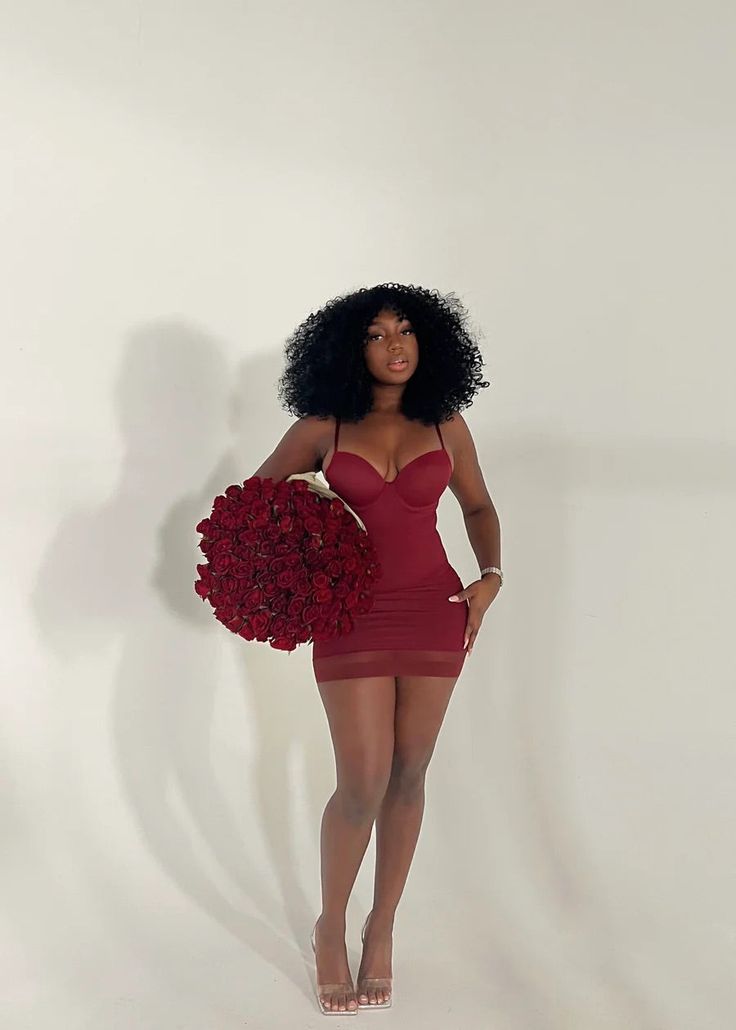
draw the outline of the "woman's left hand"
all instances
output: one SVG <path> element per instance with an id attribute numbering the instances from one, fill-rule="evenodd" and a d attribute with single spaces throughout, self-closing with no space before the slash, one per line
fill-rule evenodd
<path id="1" fill-rule="evenodd" d="M 449 597 L 450 601 L 456 602 L 467 600 L 469 606 L 463 647 L 467 649 L 468 654 L 472 653 L 473 646 L 484 617 L 485 613 L 500 590 L 500 579 L 494 573 L 475 581 L 459 592 Z"/>

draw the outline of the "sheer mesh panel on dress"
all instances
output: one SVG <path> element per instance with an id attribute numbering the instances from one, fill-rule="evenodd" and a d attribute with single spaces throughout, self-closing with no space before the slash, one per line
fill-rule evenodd
<path id="1" fill-rule="evenodd" d="M 447 677 L 458 676 L 461 671 L 466 651 L 428 650 L 385 650 L 361 651 L 313 658 L 313 666 L 317 682 L 367 676 L 386 675 L 386 669 L 390 667 L 392 675 L 414 675 Z"/>

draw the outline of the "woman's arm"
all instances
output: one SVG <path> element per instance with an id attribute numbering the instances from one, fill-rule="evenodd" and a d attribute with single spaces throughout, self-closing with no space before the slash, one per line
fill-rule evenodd
<path id="1" fill-rule="evenodd" d="M 308 416 L 299 419 L 290 426 L 272 452 L 252 475 L 272 479 L 277 482 L 286 478 L 290 475 L 319 469 L 325 450 L 325 442 L 330 420 L 313 416 Z"/>
<path id="2" fill-rule="evenodd" d="M 466 421 L 455 411 L 453 421 L 445 423 L 443 427 L 451 445 L 454 462 L 454 469 L 449 485 L 462 510 L 469 541 L 479 564 L 479 569 L 489 566 L 501 567 L 501 535 L 499 519 L 495 507 L 487 489 L 479 463 L 473 439 Z"/>
<path id="3" fill-rule="evenodd" d="M 454 463 L 453 473 L 449 485 L 461 507 L 469 540 L 481 569 L 491 565 L 501 569 L 501 531 L 497 513 L 484 481 L 473 439 L 465 421 L 457 411 L 452 421 L 444 423 L 445 436 L 451 446 Z M 464 645 L 470 655 L 485 614 L 500 589 L 500 579 L 496 573 L 488 573 L 450 597 L 452 601 L 469 601 Z"/>

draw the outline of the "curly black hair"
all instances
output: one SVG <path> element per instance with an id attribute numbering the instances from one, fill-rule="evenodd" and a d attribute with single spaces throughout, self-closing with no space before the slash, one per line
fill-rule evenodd
<path id="1" fill-rule="evenodd" d="M 286 410 L 297 416 L 336 416 L 349 421 L 361 420 L 372 408 L 372 379 L 363 357 L 368 327 L 378 312 L 385 308 L 411 321 L 417 338 L 419 361 L 415 372 L 407 382 L 401 398 L 402 414 L 429 424 L 443 421 L 453 412 L 468 407 L 478 390 L 489 386 L 480 371 L 484 364 L 479 348 L 468 329 L 468 315 L 461 301 L 452 293 L 444 295 L 418 286 L 383 283 L 333 298 L 319 310 L 310 314 L 287 339 L 285 349 L 286 367 L 278 382 L 278 396 Z"/>

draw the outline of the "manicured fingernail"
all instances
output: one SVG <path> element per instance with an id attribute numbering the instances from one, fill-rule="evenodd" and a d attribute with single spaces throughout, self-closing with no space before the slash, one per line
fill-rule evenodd
<path id="1" fill-rule="evenodd" d="M 452 601 L 456 601 L 458 599 L 457 596 L 458 595 L 453 595 L 449 597 L 448 600 Z"/>

